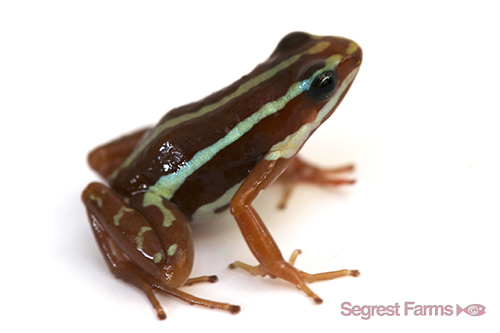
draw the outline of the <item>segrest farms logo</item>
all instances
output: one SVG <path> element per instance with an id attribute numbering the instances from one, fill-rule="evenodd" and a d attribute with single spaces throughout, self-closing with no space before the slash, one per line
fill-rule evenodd
<path id="1" fill-rule="evenodd" d="M 341 314 L 344 316 L 358 316 L 362 319 L 367 320 L 373 317 L 377 316 L 381 317 L 386 316 L 390 317 L 395 316 L 412 316 L 416 317 L 433 316 L 453 316 L 454 314 L 457 316 L 463 313 L 476 317 L 486 313 L 485 306 L 478 304 L 472 304 L 462 309 L 457 303 L 456 307 L 451 305 L 415 305 L 415 302 L 405 302 L 401 306 L 398 302 L 393 305 L 353 305 L 349 302 L 343 302 L 341 305 Z"/>

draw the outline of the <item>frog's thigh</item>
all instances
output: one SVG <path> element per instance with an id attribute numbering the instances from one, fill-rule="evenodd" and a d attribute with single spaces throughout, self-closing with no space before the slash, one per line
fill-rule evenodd
<path id="1" fill-rule="evenodd" d="M 152 291 L 153 289 L 171 295 L 191 304 L 220 309 L 233 313 L 238 313 L 240 308 L 232 304 L 211 301 L 199 298 L 175 289 L 184 282 L 189 285 L 199 282 L 215 282 L 217 277 L 211 276 L 192 279 L 187 279 L 191 271 L 193 259 L 193 254 L 191 234 L 189 226 L 183 214 L 171 203 L 163 199 L 158 200 L 154 196 L 144 201 L 144 193 L 135 197 L 130 201 L 140 206 L 141 212 L 124 202 L 113 192 L 104 185 L 97 183 L 91 183 L 81 195 L 88 212 L 90 223 L 100 249 L 112 273 L 117 277 L 139 288 L 144 292 L 155 309 L 160 319 L 165 319 L 166 315 Z"/>
<path id="2" fill-rule="evenodd" d="M 163 212 L 154 207 L 140 212 L 135 209 L 136 205 L 130 205 L 126 203 L 112 191 L 104 185 L 97 183 L 91 183 L 83 193 L 82 198 L 87 208 L 89 219 L 97 240 L 106 259 L 110 261 L 112 272 L 116 267 L 114 260 L 122 261 L 128 257 L 140 268 L 142 277 L 143 271 L 156 278 L 163 279 L 167 270 L 170 278 L 165 282 L 171 287 L 178 287 L 187 279 L 191 271 L 193 260 L 193 247 L 189 225 L 183 217 L 163 206 Z M 168 215 L 169 224 L 166 226 L 164 215 Z"/>
<path id="3" fill-rule="evenodd" d="M 94 149 L 88 156 L 89 165 L 104 178 L 107 178 L 123 161 L 132 151 L 148 129 L 141 129 L 125 136 L 121 137 Z"/>

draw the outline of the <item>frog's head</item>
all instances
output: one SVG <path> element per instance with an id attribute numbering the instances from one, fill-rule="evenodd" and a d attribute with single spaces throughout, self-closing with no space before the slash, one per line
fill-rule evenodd
<path id="1" fill-rule="evenodd" d="M 307 139 L 335 110 L 340 103 L 350 87 L 359 70 L 362 60 L 362 51 L 358 44 L 348 39 L 328 36 L 324 37 L 316 36 L 301 32 L 294 32 L 284 37 L 269 58 L 263 65 L 271 67 L 276 71 L 274 84 L 286 87 L 285 105 L 280 112 L 281 128 L 287 128 L 285 132 L 289 134 L 286 139 L 273 147 L 268 158 L 272 159 L 293 156 Z M 274 83 L 270 82 L 270 86 Z"/>
<path id="2" fill-rule="evenodd" d="M 280 42 L 268 60 L 276 63 L 291 62 L 287 69 L 290 73 L 291 82 L 298 82 L 297 88 L 302 92 L 303 102 L 318 107 L 326 106 L 329 110 L 325 110 L 324 120 L 331 114 L 347 92 L 357 73 L 362 61 L 362 51 L 358 44 L 346 38 L 329 36 L 316 36 L 301 32 L 294 32 L 285 36 Z"/>

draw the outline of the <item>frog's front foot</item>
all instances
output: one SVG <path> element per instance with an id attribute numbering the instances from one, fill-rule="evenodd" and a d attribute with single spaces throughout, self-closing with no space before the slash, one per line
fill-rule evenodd
<path id="1" fill-rule="evenodd" d="M 294 250 L 289 261 L 276 262 L 275 264 L 265 268 L 264 266 L 260 265 L 253 266 L 237 261 L 229 265 L 230 269 L 241 268 L 253 275 L 263 277 L 268 276 L 272 278 L 281 278 L 295 285 L 297 289 L 301 290 L 314 300 L 315 303 L 320 304 L 324 301 L 310 289 L 306 284 L 318 281 L 330 280 L 347 276 L 358 277 L 361 273 L 357 270 L 347 270 L 347 269 L 314 274 L 310 274 L 302 271 L 294 267 L 295 261 L 298 255 L 301 254 L 301 250 Z"/>

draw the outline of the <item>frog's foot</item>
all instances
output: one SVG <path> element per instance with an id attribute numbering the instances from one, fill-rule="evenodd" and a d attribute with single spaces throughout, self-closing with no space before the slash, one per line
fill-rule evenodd
<path id="1" fill-rule="evenodd" d="M 268 276 L 272 278 L 281 278 L 295 285 L 297 289 L 301 290 L 314 300 L 315 303 L 320 304 L 324 301 L 310 289 L 306 284 L 318 281 L 332 280 L 338 278 L 347 276 L 358 277 L 361 273 L 357 270 L 347 270 L 347 269 L 314 274 L 310 274 L 302 271 L 294 267 L 295 261 L 299 254 L 301 254 L 301 250 L 294 250 L 288 262 L 283 262 L 275 266 L 271 269 L 267 269 L 260 265 L 253 266 L 237 261 L 229 265 L 230 269 L 241 268 L 253 275 L 263 277 Z"/>
<path id="2" fill-rule="evenodd" d="M 240 311 L 240 307 L 236 305 L 208 300 L 200 298 L 184 292 L 176 288 L 172 288 L 167 286 L 161 281 L 141 271 L 135 264 L 125 261 L 119 261 L 111 270 L 116 277 L 139 288 L 147 297 L 156 312 L 159 319 L 164 320 L 167 316 L 160 303 L 153 292 L 153 290 L 159 291 L 163 293 L 177 298 L 192 305 L 198 305 L 210 308 L 223 310 L 235 314 Z M 189 279 L 183 284 L 188 286 L 202 282 L 217 282 L 217 276 L 203 276 Z"/>
<path id="3" fill-rule="evenodd" d="M 355 184 L 355 180 L 351 179 L 339 178 L 334 177 L 335 175 L 353 171 L 355 167 L 351 164 L 335 168 L 318 168 L 307 163 L 298 157 L 295 157 L 290 163 L 279 179 L 284 183 L 284 193 L 278 207 L 281 209 L 285 208 L 293 189 L 298 183 L 303 182 L 311 183 L 320 185 L 335 186 Z"/>
<path id="4" fill-rule="evenodd" d="M 189 278 L 184 284 L 184 286 L 190 286 L 194 284 L 199 283 L 205 282 L 214 283 L 218 281 L 218 277 L 216 275 L 213 275 L 209 276 L 202 276 L 195 278 Z"/>
<path id="5" fill-rule="evenodd" d="M 158 290 L 170 295 L 178 298 L 192 305 L 198 305 L 206 307 L 213 309 L 218 309 L 230 312 L 232 314 L 236 314 L 240 312 L 240 306 L 227 303 L 218 302 L 199 298 L 190 294 L 181 291 L 175 288 L 171 288 L 163 285 L 154 285 Z M 217 276 L 204 276 L 198 278 L 188 279 L 184 285 L 188 285 L 189 286 L 201 282 L 210 282 L 212 283 L 217 281 Z M 156 309 L 155 305 L 151 302 L 155 308 Z"/>

